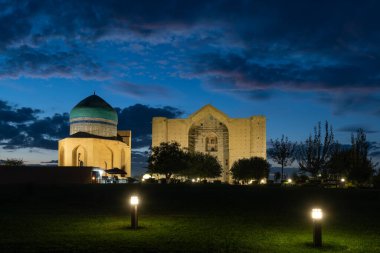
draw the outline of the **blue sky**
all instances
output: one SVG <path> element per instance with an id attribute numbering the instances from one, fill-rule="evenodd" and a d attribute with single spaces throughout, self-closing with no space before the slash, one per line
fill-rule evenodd
<path id="1" fill-rule="evenodd" d="M 13 157 L 22 158 L 29 163 L 57 160 L 55 141 L 68 134 L 67 128 L 59 126 L 67 123 L 67 113 L 81 100 L 95 91 L 113 106 L 125 111 L 128 118 L 120 118 L 123 127 L 136 129 L 134 134 L 144 141 L 135 140 L 137 149 L 145 148 L 149 140 L 148 126 L 142 132 L 135 123 L 147 124 L 151 120 L 143 116 L 161 113 L 173 117 L 185 117 L 209 102 L 232 117 L 246 117 L 259 114 L 267 116 L 267 139 L 277 138 L 284 134 L 294 141 L 303 141 L 318 122 L 328 120 L 334 127 L 336 138 L 342 143 L 349 143 L 351 132 L 363 127 L 373 145 L 373 157 L 379 156 L 380 138 L 380 21 L 378 1 L 238 1 L 217 0 L 209 1 L 71 1 L 14 1 L 0 0 L 0 145 L 0 159 Z M 134 113 L 137 104 L 143 105 L 148 114 L 142 115 Z M 51 126 L 45 134 L 38 130 L 47 125 Z M 24 119 L 12 118 L 14 114 L 24 115 Z"/>

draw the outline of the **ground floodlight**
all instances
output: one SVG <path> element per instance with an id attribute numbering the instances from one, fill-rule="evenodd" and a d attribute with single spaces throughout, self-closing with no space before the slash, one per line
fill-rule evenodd
<path id="1" fill-rule="evenodd" d="M 341 178 L 340 182 L 341 181 L 343 184 L 345 182 L 345 178 Z"/>
<path id="2" fill-rule="evenodd" d="M 313 210 L 312 208 L 311 216 L 313 220 L 314 227 L 313 228 L 313 243 L 314 247 L 321 247 L 322 245 L 322 227 L 321 223 L 323 216 L 323 214 L 322 209 L 318 208 L 314 208 Z"/>
<path id="3" fill-rule="evenodd" d="M 133 229 L 137 229 L 138 227 L 138 211 L 137 207 L 139 203 L 139 199 L 138 196 L 131 196 L 130 200 L 131 208 L 131 228 Z"/>
<path id="4" fill-rule="evenodd" d="M 292 179 L 290 177 L 288 180 L 288 183 L 292 183 Z"/>
<path id="5" fill-rule="evenodd" d="M 323 214 L 322 210 L 318 208 L 314 208 L 313 210 L 312 208 L 312 212 L 311 215 L 313 220 L 321 220 L 323 218 Z"/>
<path id="6" fill-rule="evenodd" d="M 139 198 L 136 196 L 132 196 L 130 199 L 130 204 L 133 205 L 138 205 L 139 203 Z"/>

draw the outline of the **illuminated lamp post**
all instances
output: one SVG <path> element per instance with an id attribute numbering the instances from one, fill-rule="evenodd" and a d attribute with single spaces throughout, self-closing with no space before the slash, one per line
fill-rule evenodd
<path id="1" fill-rule="evenodd" d="M 130 200 L 131 210 L 131 228 L 133 229 L 137 229 L 138 227 L 138 211 L 137 207 L 139 203 L 139 198 L 136 196 L 131 196 Z"/>
<path id="2" fill-rule="evenodd" d="M 322 226 L 321 221 L 323 217 L 323 214 L 322 209 L 317 208 L 313 208 L 315 209 L 312 209 L 311 216 L 313 220 L 313 246 L 316 247 L 321 247 L 322 245 Z"/>

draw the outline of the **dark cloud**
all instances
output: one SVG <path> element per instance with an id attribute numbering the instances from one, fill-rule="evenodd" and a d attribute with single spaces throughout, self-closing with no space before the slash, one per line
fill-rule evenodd
<path id="1" fill-rule="evenodd" d="M 151 145 L 152 122 L 152 118 L 158 116 L 170 118 L 176 118 L 182 115 L 183 111 L 173 107 L 167 106 L 160 108 L 156 108 L 141 104 L 137 104 L 132 106 L 124 108 L 125 109 L 116 108 L 119 118 L 118 129 L 124 129 L 132 131 L 132 147 L 134 148 L 147 147 Z"/>
<path id="2" fill-rule="evenodd" d="M 49 161 L 42 161 L 41 164 L 58 164 L 58 160 L 51 160 Z"/>
<path id="3" fill-rule="evenodd" d="M 162 86 L 156 85 L 149 85 L 137 84 L 126 82 L 117 82 L 119 83 L 112 84 L 108 86 L 107 87 L 111 90 L 117 93 L 121 93 L 126 95 L 129 96 L 137 98 L 156 97 L 169 97 L 170 91 L 166 88 Z"/>
<path id="4" fill-rule="evenodd" d="M 0 145 L 5 149 L 30 148 L 40 148 L 56 150 L 58 147 L 57 140 L 66 137 L 69 130 L 69 126 L 68 121 L 69 117 L 67 113 L 61 114 L 55 114 L 51 117 L 40 118 L 37 116 L 43 112 L 40 110 L 27 107 L 17 108 L 19 107 L 9 105 L 8 102 L 0 100 Z"/>
<path id="5" fill-rule="evenodd" d="M 32 148 L 38 148 L 58 150 L 58 140 L 65 138 L 69 135 L 69 113 L 58 114 L 48 117 L 39 118 L 40 110 L 26 107 L 19 108 L 15 106 L 11 106 L 5 101 L 0 100 L 0 145 L 5 149 Z M 150 147 L 151 143 L 152 117 L 159 116 L 171 118 L 178 117 L 184 113 L 177 108 L 166 106 L 160 108 L 147 106 L 147 105 L 136 104 L 122 109 L 116 107 L 119 117 L 119 122 L 118 129 L 125 130 L 132 130 L 132 148 Z"/>
<path id="6" fill-rule="evenodd" d="M 231 91 L 238 90 L 248 91 L 265 89 L 268 90 L 272 89 L 306 91 L 331 91 L 336 92 L 357 90 L 367 92 L 380 90 L 380 77 L 374 69 L 380 68 L 380 57 L 372 64 L 358 61 L 339 65 L 328 66 L 318 63 L 311 66 L 306 66 L 300 63 L 290 61 L 265 64 L 258 62 L 254 55 L 247 54 L 242 55 L 231 53 L 225 55 L 217 53 L 209 53 L 200 56 L 194 63 L 195 74 L 203 76 L 217 88 L 220 84 L 220 79 L 224 80 L 224 83 L 229 83 Z M 367 68 L 372 66 L 372 69 Z"/>
<path id="7" fill-rule="evenodd" d="M 3 62 L 0 62 L 0 78 L 18 78 L 22 77 L 43 78 L 55 77 L 62 78 L 100 79 L 106 78 L 106 75 L 102 69 L 102 67 L 91 58 L 83 53 L 75 50 L 50 52 L 47 50 L 32 48 L 28 46 L 21 46 L 20 48 L 8 50 L 6 54 Z"/>
<path id="8" fill-rule="evenodd" d="M 338 110 L 347 99 L 380 92 L 380 64 L 379 1 L 370 1 L 358 2 L 354 0 L 320 1 L 310 1 L 298 0 L 293 1 L 263 0 L 256 1 L 234 0 L 215 0 L 211 1 L 191 0 L 176 1 L 168 0 L 158 1 L 150 0 L 132 1 L 104 0 L 63 1 L 33 0 L 9 0 L 0 2 L 0 29 L 1 33 L 0 50 L 3 54 L 0 60 L 0 77 L 6 78 L 31 77 L 76 77 L 86 79 L 107 77 L 106 65 L 99 64 L 92 54 L 85 53 L 85 49 L 103 41 L 121 42 L 141 42 L 153 44 L 170 44 L 175 54 L 184 48 L 190 51 L 183 59 L 179 59 L 183 65 L 190 65 L 191 69 L 181 75 L 191 75 L 202 80 L 213 90 L 222 90 L 227 93 L 242 95 L 252 99 L 269 99 L 275 90 L 296 91 L 316 91 L 328 94 L 339 94 L 343 97 L 340 102 L 336 102 Z M 142 96 L 148 93 L 166 94 L 164 90 L 156 86 L 141 86 L 129 83 L 119 84 L 118 88 L 125 88 L 123 92 L 133 96 Z M 348 90 L 355 95 L 345 96 Z M 221 85 L 217 80 L 224 82 L 227 86 Z M 119 70 L 121 76 L 124 70 Z"/>
<path id="9" fill-rule="evenodd" d="M 331 104 L 334 108 L 334 113 L 337 115 L 342 115 L 348 112 L 362 113 L 371 114 L 376 116 L 380 116 L 379 112 L 380 104 L 380 96 L 374 91 L 369 94 L 364 94 L 358 93 L 348 92 L 341 94 L 320 94 L 319 99 L 322 102 L 326 104 Z"/>
<path id="10" fill-rule="evenodd" d="M 41 112 L 41 110 L 23 107 L 21 108 L 13 108 L 4 101 L 0 100 L 0 119 L 5 119 L 9 122 L 16 123 L 22 123 L 34 120 L 36 120 L 36 115 Z"/>
<path id="11" fill-rule="evenodd" d="M 369 156 L 374 158 L 378 160 L 380 159 L 380 143 L 378 142 L 372 141 L 374 142 L 369 142 Z"/>
<path id="12" fill-rule="evenodd" d="M 147 172 L 147 168 L 148 164 L 147 165 L 148 155 L 149 155 L 148 151 L 144 152 L 133 150 L 132 151 L 131 157 L 132 155 L 132 160 L 133 176 L 140 175 L 141 175 Z"/>
<path id="13" fill-rule="evenodd" d="M 378 133 L 380 131 L 376 130 L 375 130 L 367 126 L 363 125 L 349 125 L 340 128 L 336 130 L 342 132 L 356 133 L 359 129 L 362 129 L 368 134 Z"/>
<path id="14" fill-rule="evenodd" d="M 68 113 L 60 114 L 56 114 L 51 117 L 46 117 L 39 119 L 36 115 L 42 112 L 39 109 L 10 107 L 5 101 L 1 101 L 1 104 L 5 105 L 0 112 L 4 116 L 0 118 L 0 145 L 5 149 L 30 148 L 40 148 L 56 150 L 58 147 L 57 141 L 67 135 L 69 129 L 68 120 Z"/>
<path id="15" fill-rule="evenodd" d="M 165 0 L 158 2 L 153 0 L 131 1 L 116 1 L 89 0 L 79 1 L 70 0 L 55 2 L 44 0 L 34 0 L 14 1 L 10 0 L 3 2 L 1 16 L 4 26 L 4 43 L 15 42 L 32 36 L 35 40 L 44 36 L 63 36 L 68 39 L 98 39 L 111 34 L 116 31 L 133 31 L 146 36 L 170 28 L 184 29 L 201 24 L 213 25 L 218 24 L 235 37 L 245 42 L 257 42 L 278 41 L 280 45 L 294 45 L 305 49 L 338 46 L 347 41 L 359 42 L 368 38 L 373 39 L 378 39 L 378 35 L 373 33 L 380 19 L 377 12 L 379 5 L 378 1 L 371 1 L 361 2 L 359 7 L 357 2 L 344 0 L 334 1 L 292 1 L 291 3 L 272 0 L 252 1 L 217 0 L 213 1 L 189 0 L 179 1 Z"/>

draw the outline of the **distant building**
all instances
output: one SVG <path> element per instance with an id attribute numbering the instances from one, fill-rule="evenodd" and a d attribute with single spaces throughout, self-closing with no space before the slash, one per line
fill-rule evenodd
<path id="1" fill-rule="evenodd" d="M 117 131 L 118 117 L 116 112 L 108 103 L 98 96 L 94 94 L 86 98 L 77 104 L 70 112 L 70 136 L 59 141 L 58 162 L 58 166 L 76 166 L 80 167 L 89 166 L 105 169 L 119 168 L 127 172 L 127 176 L 131 176 L 131 131 Z"/>
<path id="2" fill-rule="evenodd" d="M 211 105 L 207 105 L 185 119 L 169 119 L 162 117 L 154 117 L 152 128 L 152 146 L 157 146 L 164 142 L 176 141 L 184 148 L 193 151 L 197 151 L 210 154 L 216 156 L 223 168 L 222 177 L 219 179 L 225 182 L 231 182 L 230 170 L 234 162 L 241 158 L 258 157 L 266 158 L 266 120 L 264 116 L 254 116 L 247 118 L 231 118 Z"/>

